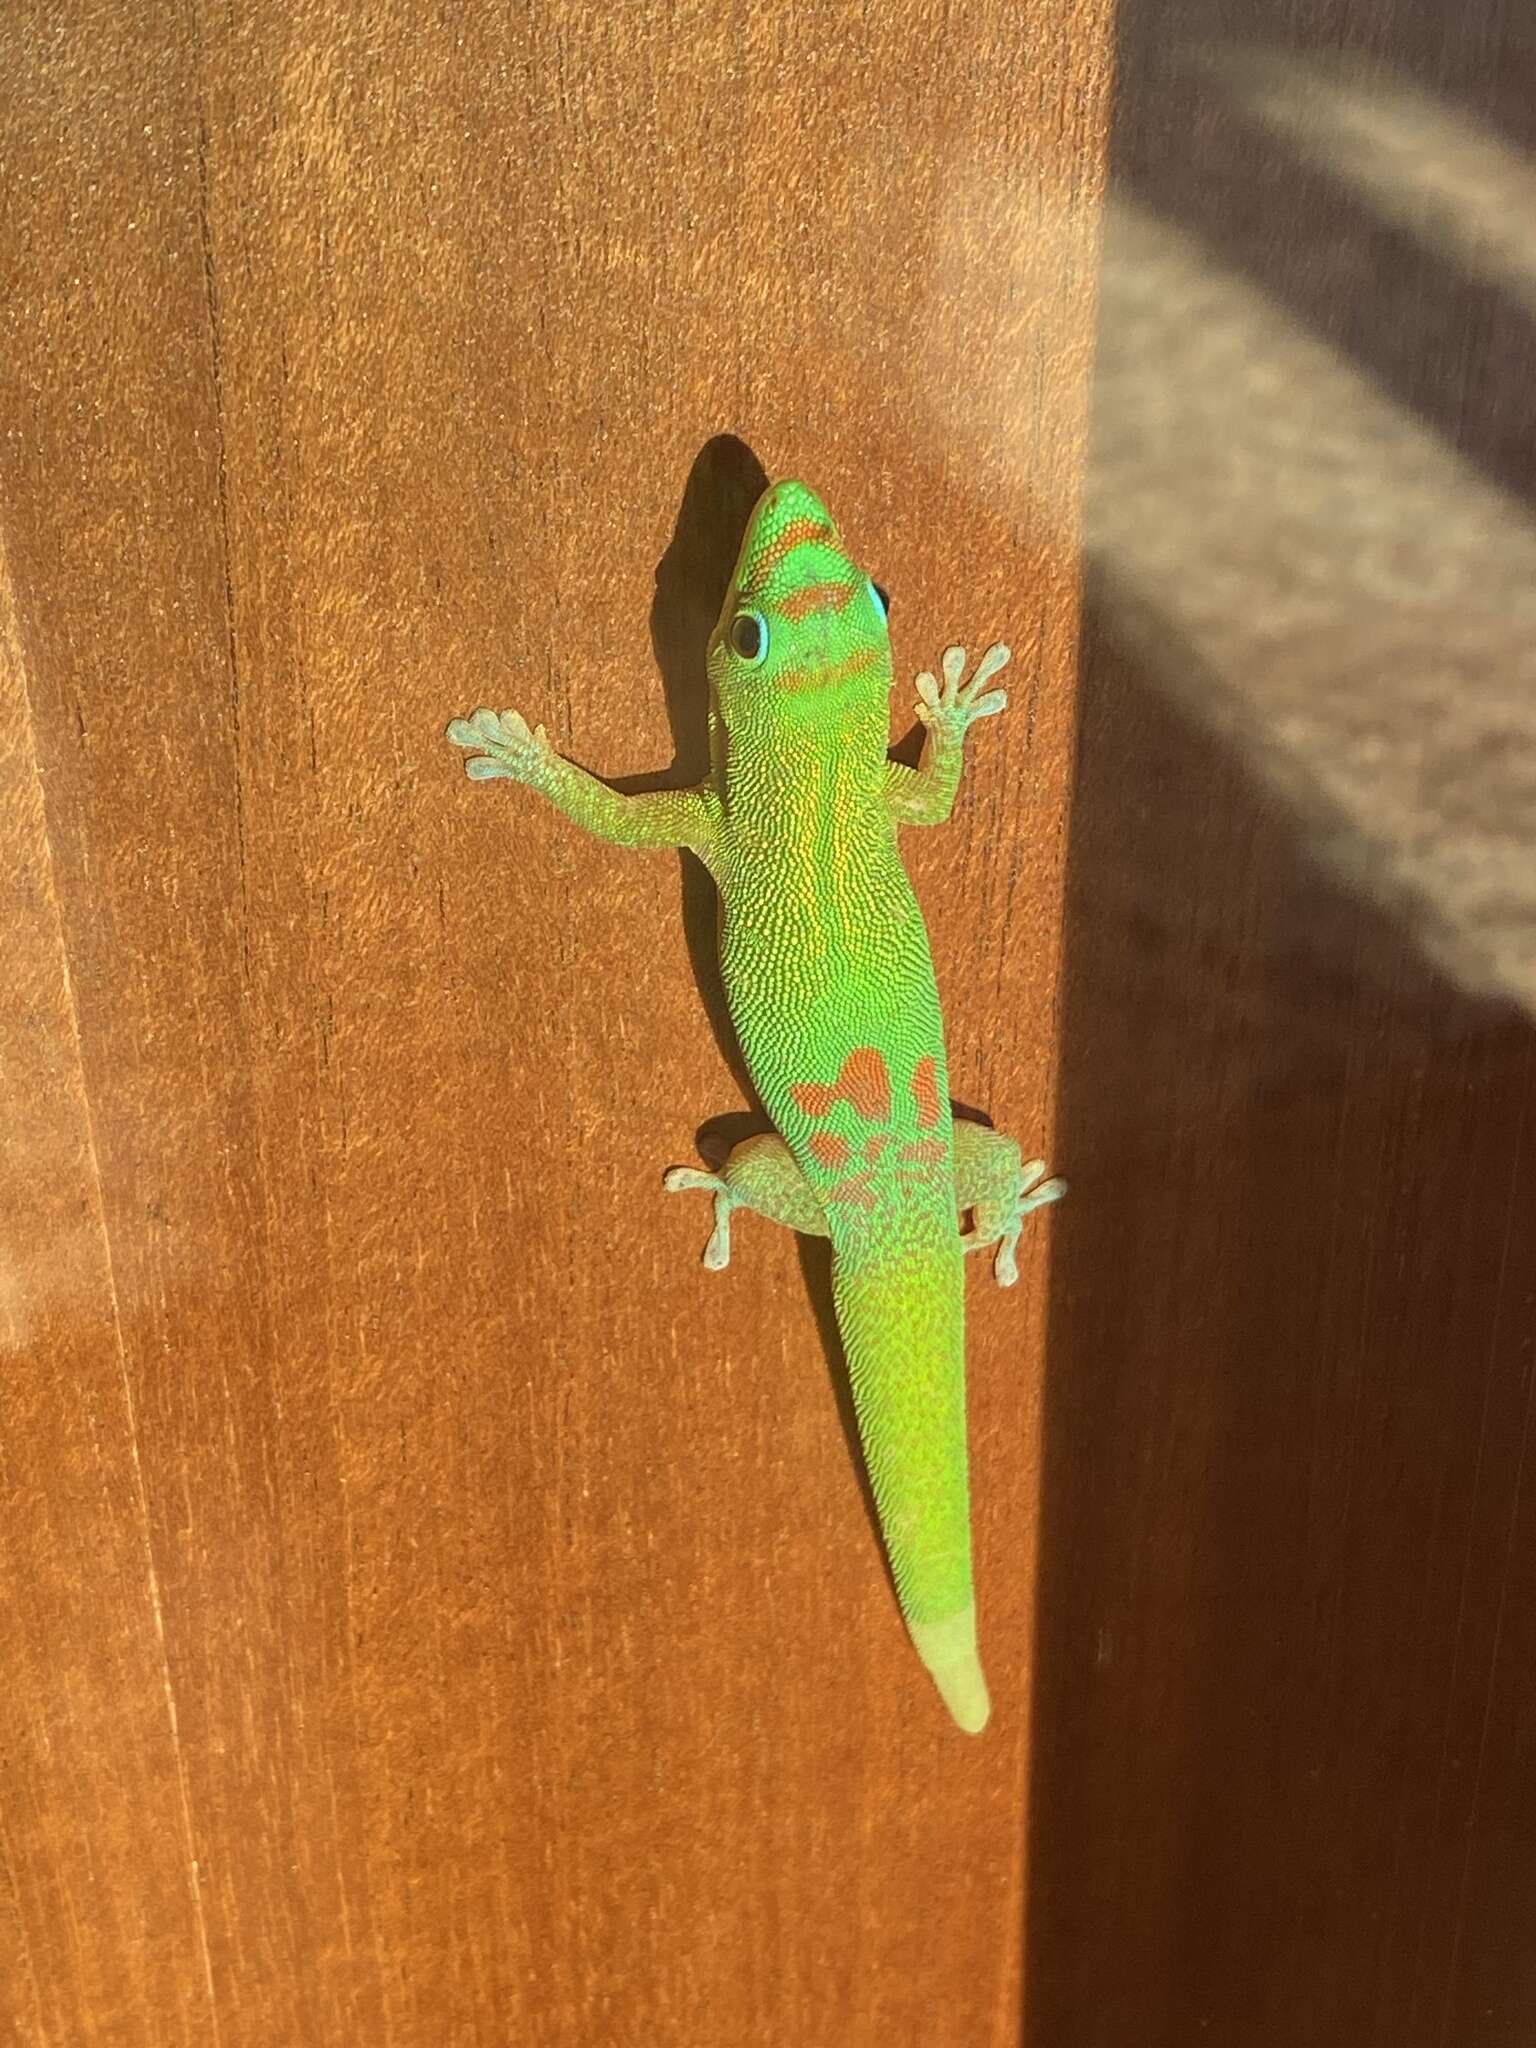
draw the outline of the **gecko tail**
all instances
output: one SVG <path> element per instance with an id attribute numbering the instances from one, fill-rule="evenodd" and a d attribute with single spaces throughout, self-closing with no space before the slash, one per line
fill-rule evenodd
<path id="1" fill-rule="evenodd" d="M 933 1623 L 909 1622 L 909 1631 L 914 1644 L 954 1721 L 965 1733 L 980 1734 L 990 1719 L 990 1698 L 977 1651 L 975 1603 L 944 1619 Z"/>
<path id="2" fill-rule="evenodd" d="M 964 1377 L 963 1251 L 947 1209 L 944 1214 L 920 1211 L 891 1218 L 884 1232 L 858 1231 L 833 1217 L 833 1293 L 864 1454 L 895 1587 L 911 1640 L 957 1726 L 978 1735 L 989 1721 L 990 1703 L 977 1652 L 975 1599 L 972 1578 Z"/>

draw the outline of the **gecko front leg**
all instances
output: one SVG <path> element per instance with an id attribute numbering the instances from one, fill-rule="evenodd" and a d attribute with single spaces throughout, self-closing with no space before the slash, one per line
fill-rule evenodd
<path id="1" fill-rule="evenodd" d="M 712 786 L 623 795 L 554 751 L 542 724 L 532 729 L 518 712 L 482 709 L 450 723 L 445 734 L 454 745 L 475 750 L 465 764 L 466 774 L 477 781 L 505 776 L 538 791 L 576 824 L 607 842 L 638 848 L 689 848 L 711 864 L 719 804 Z"/>
<path id="2" fill-rule="evenodd" d="M 942 686 L 932 673 L 924 671 L 917 676 L 917 715 L 927 729 L 921 763 L 915 770 L 895 761 L 886 765 L 886 794 L 891 813 L 897 824 L 937 824 L 949 819 L 962 773 L 965 735 L 974 721 L 1001 713 L 1007 703 L 1007 693 L 986 687 L 1011 659 L 1010 649 L 1000 642 L 987 649 L 970 681 L 963 684 L 965 649 L 954 645 L 945 651 L 942 662 Z"/>

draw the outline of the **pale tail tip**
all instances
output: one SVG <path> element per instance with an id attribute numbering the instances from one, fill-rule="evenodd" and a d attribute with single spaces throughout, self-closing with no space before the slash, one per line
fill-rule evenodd
<path id="1" fill-rule="evenodd" d="M 967 1734 L 980 1734 L 990 1718 L 989 1694 L 976 1650 L 974 1606 L 936 1623 L 910 1623 L 912 1639 L 954 1721 Z"/>
<path id="2" fill-rule="evenodd" d="M 954 1665 L 932 1673 L 936 1685 L 955 1722 L 962 1731 L 973 1735 L 982 1733 L 990 1719 L 990 1701 L 985 1679 L 978 1660 L 973 1657 L 967 1665 Z"/>

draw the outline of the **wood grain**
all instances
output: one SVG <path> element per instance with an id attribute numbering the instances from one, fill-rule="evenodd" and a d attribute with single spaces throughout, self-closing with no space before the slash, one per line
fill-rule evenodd
<path id="1" fill-rule="evenodd" d="M 10 577 L 3 824 L 12 966 L 5 992 L 4 1726 L 0 2037 L 51 2048 L 393 2044 L 1017 2040 L 1044 1231 L 1014 1300 L 977 1293 L 972 1340 L 980 1553 L 997 1730 L 969 1748 L 944 1723 L 903 1642 L 862 1507 L 795 1243 L 747 1230 L 728 1277 L 700 1272 L 701 1215 L 657 1190 L 704 1120 L 744 1106 L 718 1026 L 698 877 L 588 845 L 530 804 L 465 784 L 441 727 L 476 702 L 517 703 L 594 768 L 630 775 L 698 759 L 700 653 L 757 466 L 814 480 L 888 589 L 901 668 L 1005 630 L 1017 648 L 1013 711 L 987 734 L 960 817 L 913 854 L 953 1012 L 951 1067 L 964 1094 L 1031 1139 L 1048 1131 L 1077 591 L 1077 501 L 1107 80 L 1106 3 L 899 5 L 850 24 L 832 8 L 236 9 L 21 6 L 6 15 L 3 543 Z"/>

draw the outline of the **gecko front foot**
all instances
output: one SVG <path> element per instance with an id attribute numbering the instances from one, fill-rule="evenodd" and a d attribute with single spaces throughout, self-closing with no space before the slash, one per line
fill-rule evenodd
<path id="1" fill-rule="evenodd" d="M 927 726 L 959 739 L 976 719 L 1001 713 L 1008 703 L 1006 692 L 985 687 L 1011 660 L 1011 650 L 999 642 L 988 649 L 979 662 L 974 677 L 962 685 L 966 657 L 964 649 L 955 645 L 946 650 L 942 659 L 942 683 L 930 672 L 921 672 L 915 680 L 918 695 L 917 716 Z"/>
<path id="2" fill-rule="evenodd" d="M 505 776 L 535 788 L 546 787 L 555 756 L 543 724 L 530 731 L 525 719 L 515 710 L 497 712 L 483 707 L 466 718 L 452 720 L 445 735 L 456 746 L 477 750 L 465 763 L 466 774 L 474 780 Z"/>

